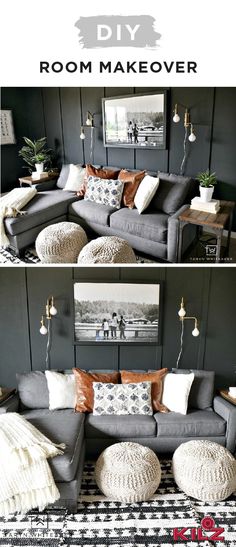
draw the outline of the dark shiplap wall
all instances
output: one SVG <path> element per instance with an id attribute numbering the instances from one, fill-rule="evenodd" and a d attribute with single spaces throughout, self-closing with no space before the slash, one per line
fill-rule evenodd
<path id="1" fill-rule="evenodd" d="M 235 385 L 236 355 L 235 316 L 236 286 L 236 267 L 199 267 L 195 268 L 185 267 L 141 267 L 78 268 L 74 270 L 70 268 L 0 268 L 0 300 L 1 304 L 0 317 L 0 385 L 15 385 L 15 372 L 44 369 L 45 361 L 46 338 L 39 334 L 40 318 L 43 312 L 47 297 L 51 294 L 55 296 L 58 314 L 53 321 L 53 341 L 51 355 L 51 368 L 60 369 L 70 368 L 76 364 L 83 368 L 119 368 L 134 369 L 169 367 L 175 366 L 180 344 L 180 324 L 177 314 L 181 297 L 184 296 L 188 313 L 199 317 L 201 334 L 198 339 L 191 336 L 192 324 L 185 324 L 184 349 L 181 366 L 185 367 L 210 369 L 217 372 L 217 386 Z M 164 281 L 164 290 L 161 345 L 111 346 L 100 342 L 97 346 L 73 346 L 73 279 L 84 279 L 95 282 L 102 281 Z"/>
<path id="2" fill-rule="evenodd" d="M 48 141 L 48 145 L 55 150 L 58 164 L 65 162 L 85 163 L 90 161 L 89 137 L 83 143 L 79 137 L 81 121 L 85 122 L 87 109 L 95 113 L 95 138 L 94 163 L 131 168 L 168 171 L 178 173 L 183 155 L 183 145 L 184 131 L 182 122 L 178 124 L 172 123 L 172 112 L 175 103 L 182 103 L 190 108 L 192 121 L 196 124 L 197 141 L 189 147 L 190 152 L 185 173 L 194 176 L 200 171 L 209 168 L 216 171 L 219 182 L 216 188 L 215 197 L 236 200 L 236 143 L 235 130 L 236 108 L 236 88 L 173 88 L 168 90 L 167 137 L 167 150 L 135 150 L 103 147 L 101 104 L 102 97 L 147 92 L 156 88 L 108 88 L 2 88 L 2 108 L 12 108 L 17 140 L 17 145 L 2 146 L 2 192 L 11 189 L 19 176 L 27 172 L 21 168 L 22 161 L 17 157 L 17 151 L 21 147 L 23 134 L 34 139 L 46 134 Z M 182 119 L 184 110 L 180 110 Z"/>

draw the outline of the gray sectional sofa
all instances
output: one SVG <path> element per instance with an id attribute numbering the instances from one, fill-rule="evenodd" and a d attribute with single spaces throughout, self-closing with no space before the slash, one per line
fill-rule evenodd
<path id="1" fill-rule="evenodd" d="M 189 398 L 189 405 L 187 415 L 171 412 L 167 414 L 156 413 L 152 416 L 133 415 L 121 416 L 100 416 L 77 413 L 70 409 L 50 411 L 48 407 L 48 396 L 47 385 L 44 373 L 36 372 L 21 375 L 18 381 L 19 392 L 0 405 L 0 413 L 7 412 L 19 412 L 23 415 L 35 426 L 53 441 L 57 443 L 66 442 L 66 449 L 64 455 L 56 457 L 50 461 L 53 474 L 61 495 L 60 504 L 72 511 L 76 511 L 76 503 L 80 486 L 85 454 L 90 458 L 96 458 L 102 450 L 113 443 L 121 441 L 132 441 L 140 443 L 153 449 L 157 454 L 172 453 L 182 443 L 194 439 L 208 439 L 227 447 L 231 452 L 235 453 L 236 437 L 236 407 L 219 396 L 214 396 L 214 372 L 193 370 L 195 376 Z M 176 373 L 189 371 L 179 369 Z"/>
<path id="2" fill-rule="evenodd" d="M 79 199 L 75 193 L 62 190 L 65 183 L 65 177 L 61 175 L 57 181 L 52 181 L 35 185 L 38 192 L 25 208 L 26 215 L 5 219 L 5 228 L 12 249 L 19 255 L 26 247 L 34 244 L 36 238 L 42 229 L 51 224 L 66 220 L 80 224 L 85 230 L 89 236 L 114 235 L 126 239 L 135 250 L 153 257 L 173 263 L 177 261 L 178 233 L 178 215 L 185 210 L 190 202 L 192 196 L 196 194 L 195 183 L 191 178 L 164 173 L 160 173 L 160 185 L 157 192 L 148 208 L 140 215 L 137 210 L 124 207 L 118 210 L 111 207 Z M 184 230 L 183 252 L 190 245 L 195 236 L 195 227 L 190 225 Z"/>

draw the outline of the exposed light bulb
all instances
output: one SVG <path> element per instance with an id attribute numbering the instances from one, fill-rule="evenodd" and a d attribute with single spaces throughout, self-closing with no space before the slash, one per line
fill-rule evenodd
<path id="1" fill-rule="evenodd" d="M 41 326 L 39 330 L 40 334 L 42 334 L 44 337 L 46 333 L 47 335 L 48 330 L 45 326 L 44 323 L 43 318 L 42 316 L 41 322 Z"/>
<path id="2" fill-rule="evenodd" d="M 191 124 L 191 132 L 188 138 L 189 141 L 191 142 L 195 142 L 196 140 L 196 135 L 194 133 L 193 127 Z"/>
<path id="3" fill-rule="evenodd" d="M 86 125 L 88 126 L 92 126 L 92 122 L 90 118 L 87 118 L 86 121 Z"/>
<path id="4" fill-rule="evenodd" d="M 55 306 L 53 304 L 50 308 L 50 315 L 55 316 L 57 314 L 57 310 Z"/>
<path id="5" fill-rule="evenodd" d="M 192 334 L 194 337 L 198 337 L 200 333 L 197 327 L 196 326 L 192 332 Z"/>
<path id="6" fill-rule="evenodd" d="M 85 138 L 84 130 L 82 129 L 81 128 L 80 139 L 82 140 L 86 139 Z"/>
<path id="7" fill-rule="evenodd" d="M 179 117 L 178 113 L 175 113 L 173 117 L 173 121 L 174 123 L 178 123 L 180 120 L 180 115 Z"/>
<path id="8" fill-rule="evenodd" d="M 180 318 L 185 316 L 186 315 L 186 311 L 184 307 L 184 302 L 182 297 L 181 304 L 181 306 L 179 312 L 178 310 L 178 314 Z"/>
<path id="9" fill-rule="evenodd" d="M 174 112 L 173 121 L 174 123 L 178 123 L 180 120 L 180 116 L 178 114 L 178 106 L 179 105 L 175 104 Z"/>

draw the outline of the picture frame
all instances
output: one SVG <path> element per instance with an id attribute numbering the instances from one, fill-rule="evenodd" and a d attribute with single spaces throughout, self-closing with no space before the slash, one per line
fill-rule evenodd
<path id="1" fill-rule="evenodd" d="M 135 345 L 139 344 L 146 345 L 160 345 L 161 334 L 162 288 L 162 282 L 156 282 L 141 281 L 137 282 L 119 282 L 115 281 L 105 282 L 90 282 L 78 280 L 74 282 L 74 345 Z M 124 325 L 120 324 L 123 315 Z"/>
<path id="2" fill-rule="evenodd" d="M 103 142 L 105 147 L 116 147 L 146 149 L 166 149 L 166 143 L 167 104 L 167 90 L 153 91 L 153 92 L 131 95 L 103 98 L 102 103 L 103 129 Z"/>
<path id="3" fill-rule="evenodd" d="M 13 117 L 12 110 L 8 109 L 1 109 L 0 112 L 0 128 L 1 126 L 0 141 L 1 145 L 8 145 L 15 144 L 16 142 L 14 128 L 13 121 Z"/>

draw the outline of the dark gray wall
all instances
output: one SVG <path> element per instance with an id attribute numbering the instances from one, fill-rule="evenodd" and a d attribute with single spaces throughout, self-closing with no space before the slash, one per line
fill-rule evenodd
<path id="1" fill-rule="evenodd" d="M 197 316 L 200 321 L 200 338 L 194 338 L 191 334 L 193 324 L 186 321 L 184 339 L 184 348 L 181 367 L 202 368 L 217 371 L 217 386 L 235 385 L 236 357 L 235 314 L 236 286 L 236 268 L 208 267 L 180 267 L 140 267 L 78 268 L 74 270 L 70 268 L 0 268 L 0 300 L 1 304 L 0 317 L 0 385 L 14 385 L 16 371 L 45 370 L 46 337 L 41 336 L 39 332 L 41 315 L 44 311 L 47 296 L 54 294 L 59 314 L 53 319 L 53 341 L 51 355 L 51 367 L 57 369 L 70 368 L 75 365 L 84 368 L 135 369 L 169 367 L 175 366 L 180 344 L 180 322 L 177 314 L 181 297 L 184 296 L 188 314 Z M 163 281 L 164 287 L 161 345 L 109 346 L 101 342 L 97 345 L 73 345 L 73 280 L 83 280 L 91 281 Z"/>
<path id="2" fill-rule="evenodd" d="M 236 88 L 173 88 L 168 90 L 167 135 L 167 150 L 140 150 L 112 148 L 104 148 L 102 134 L 101 97 L 147 92 L 158 88 L 108 88 L 2 88 L 2 108 L 12 108 L 17 141 L 17 145 L 6 145 L 2 147 L 2 192 L 13 188 L 17 179 L 23 172 L 17 152 L 22 145 L 22 135 L 34 138 L 47 135 L 48 145 L 55 150 L 58 165 L 64 162 L 86 163 L 90 161 L 89 138 L 82 142 L 79 137 L 81 121 L 85 122 L 87 109 L 95 113 L 95 138 L 94 163 L 132 168 L 168 171 L 178 173 L 183 155 L 183 145 L 184 131 L 182 122 L 185 109 L 181 110 L 181 123 L 175 125 L 172 121 L 172 113 L 175 103 L 185 104 L 190 110 L 197 134 L 197 141 L 188 147 L 190 151 L 185 173 L 194 176 L 200 171 L 209 168 L 216 172 L 219 183 L 216 188 L 215 197 L 236 200 L 236 143 L 235 130 L 236 108 Z"/>

